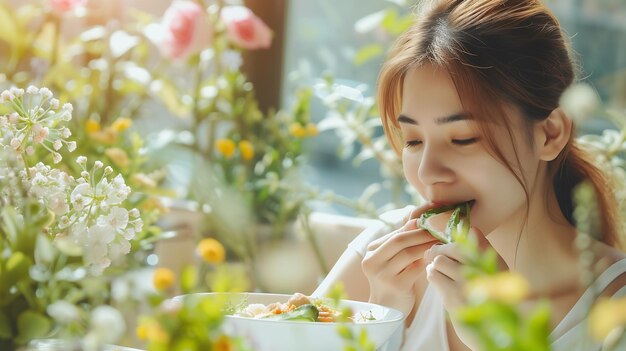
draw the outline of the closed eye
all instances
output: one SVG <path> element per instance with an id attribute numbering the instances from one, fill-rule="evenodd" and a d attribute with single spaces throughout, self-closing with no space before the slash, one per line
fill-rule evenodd
<path id="1" fill-rule="evenodd" d="M 406 142 L 406 147 L 410 148 L 411 147 L 415 147 L 422 144 L 422 141 L 420 140 L 411 140 Z"/>
<path id="2" fill-rule="evenodd" d="M 479 139 L 478 137 L 473 137 L 475 138 L 463 139 L 458 139 L 452 140 L 453 143 L 457 145 L 462 145 L 460 146 L 468 145 L 476 143 Z"/>

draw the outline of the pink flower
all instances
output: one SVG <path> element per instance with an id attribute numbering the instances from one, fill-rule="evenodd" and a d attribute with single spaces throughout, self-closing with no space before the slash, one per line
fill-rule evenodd
<path id="1" fill-rule="evenodd" d="M 243 6 L 226 6 L 221 11 L 221 20 L 225 23 L 228 37 L 231 42 L 235 45 L 245 49 L 255 49 L 268 48 L 271 44 L 272 36 L 272 32 L 266 24 L 249 9 Z"/>
<path id="2" fill-rule="evenodd" d="M 54 12 L 62 13 L 74 11 L 77 8 L 86 6 L 87 0 L 49 0 L 48 2 Z"/>
<path id="3" fill-rule="evenodd" d="M 165 56 L 171 59 L 179 59 L 184 58 L 191 54 L 196 53 L 209 46 L 213 36 L 213 31 L 208 19 L 208 15 L 204 9 L 194 1 L 186 0 L 173 2 L 164 15 L 157 38 L 153 38 L 160 49 Z"/>

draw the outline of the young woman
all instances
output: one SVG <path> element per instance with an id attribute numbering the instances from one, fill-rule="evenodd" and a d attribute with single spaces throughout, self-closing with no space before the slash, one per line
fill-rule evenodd
<path id="1" fill-rule="evenodd" d="M 421 5 L 414 25 L 398 39 L 381 71 L 379 82 L 379 99 L 381 116 L 388 138 L 402 159 L 406 179 L 430 203 L 420 208 L 408 208 L 385 214 L 385 220 L 399 223 L 400 228 L 391 232 L 380 227 L 367 229 L 353 241 L 315 294 L 324 294 L 335 282 L 342 281 L 350 298 L 396 307 L 407 314 L 403 350 L 479 350 L 480 346 L 448 313 L 463 304 L 463 260 L 455 243 L 442 245 L 425 231 L 417 228 L 415 220 L 427 208 L 473 200 L 471 212 L 472 234 L 497 251 L 505 268 L 522 274 L 530 284 L 531 292 L 522 307 L 530 309 L 541 299 L 549 299 L 552 307 L 551 336 L 554 350 L 580 349 L 582 341 L 589 342 L 585 317 L 590 303 L 600 296 L 613 297 L 626 295 L 626 262 L 618 226 L 616 202 L 608 180 L 573 139 L 574 124 L 559 106 L 559 97 L 574 80 L 574 70 L 558 20 L 537 0 L 433 0 Z M 602 216 L 602 231 L 591 247 L 597 278 L 592 289 L 580 284 L 579 252 L 574 243 L 576 232 L 573 222 L 571 190 L 584 179 L 591 182 L 596 189 Z M 590 345 L 583 350 L 600 349 L 597 345 Z"/>

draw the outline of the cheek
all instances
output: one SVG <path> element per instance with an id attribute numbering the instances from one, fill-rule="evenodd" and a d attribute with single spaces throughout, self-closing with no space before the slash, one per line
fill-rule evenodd
<path id="1" fill-rule="evenodd" d="M 420 195 L 424 195 L 423 189 L 423 185 L 419 179 L 418 172 L 420 161 L 418 156 L 404 149 L 402 156 L 402 162 L 403 170 L 405 178 L 413 188 L 417 190 Z"/>
<path id="2" fill-rule="evenodd" d="M 472 184 L 477 191 L 478 202 L 476 207 L 472 210 L 472 223 L 486 233 L 490 232 L 498 226 L 509 220 L 513 216 L 520 211 L 525 211 L 526 201 L 526 197 L 523 186 L 519 183 L 515 176 L 503 165 L 492 159 L 485 162 L 475 162 L 474 169 L 481 171 L 473 173 L 468 173 L 467 182 Z"/>

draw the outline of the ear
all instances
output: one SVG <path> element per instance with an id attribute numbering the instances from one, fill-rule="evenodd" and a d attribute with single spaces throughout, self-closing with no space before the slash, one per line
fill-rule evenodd
<path id="1" fill-rule="evenodd" d="M 536 125 L 535 134 L 536 132 L 535 138 L 539 152 L 540 159 L 546 161 L 552 161 L 557 157 L 569 141 L 572 130 L 572 121 L 564 112 L 561 108 L 557 108 L 552 111 L 548 117 Z"/>

